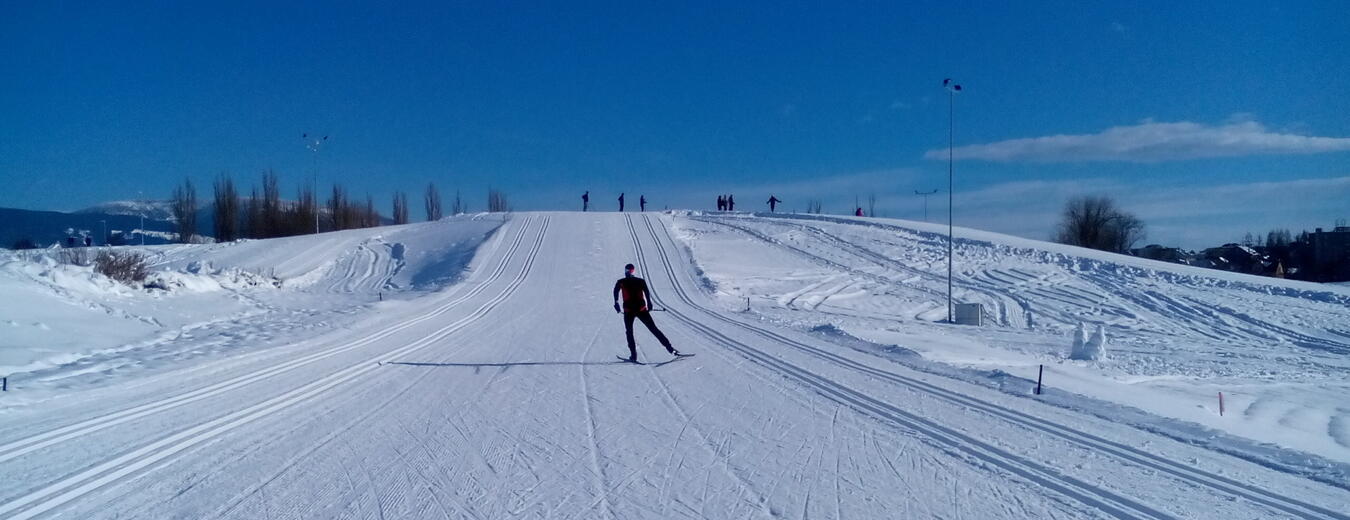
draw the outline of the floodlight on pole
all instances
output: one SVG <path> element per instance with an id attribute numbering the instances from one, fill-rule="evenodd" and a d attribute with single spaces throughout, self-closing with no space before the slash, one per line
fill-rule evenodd
<path id="1" fill-rule="evenodd" d="M 947 297 L 948 323 L 954 323 L 954 311 L 952 299 L 953 247 L 954 231 L 953 222 L 953 198 L 954 156 L 954 95 L 962 90 L 961 85 L 957 84 L 950 78 L 945 78 L 942 85 L 949 92 L 949 186 L 948 190 L 949 198 L 949 226 L 948 249 L 948 286 Z"/>
<path id="2" fill-rule="evenodd" d="M 915 189 L 913 194 L 921 194 L 923 197 L 923 222 L 927 222 L 927 197 L 934 193 L 941 192 L 937 189 L 931 190 L 928 192 L 919 192 L 919 190 Z"/>
<path id="3" fill-rule="evenodd" d="M 321 137 L 309 138 L 307 133 L 302 133 L 302 140 L 305 144 L 307 149 L 312 152 L 312 177 L 313 191 L 312 189 L 314 220 L 314 233 L 319 234 L 319 228 L 318 189 L 317 177 L 318 171 L 317 164 L 318 154 L 323 144 L 325 144 L 328 137 L 327 135 Z"/>

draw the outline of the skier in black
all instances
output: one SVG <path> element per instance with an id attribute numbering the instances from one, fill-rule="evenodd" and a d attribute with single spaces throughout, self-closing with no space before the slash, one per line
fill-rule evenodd
<path id="1" fill-rule="evenodd" d="M 622 192 L 618 198 L 619 207 L 619 211 L 622 212 L 624 211 L 624 195 Z"/>
<path id="2" fill-rule="evenodd" d="M 583 204 L 583 212 L 588 211 L 589 195 L 589 191 L 586 191 L 581 197 Z"/>
<path id="3" fill-rule="evenodd" d="M 667 338 L 656 326 L 650 314 L 650 305 L 651 299 L 650 292 L 644 280 L 634 275 L 635 268 L 633 264 L 626 264 L 625 269 L 625 276 L 616 282 L 613 293 L 615 302 L 614 307 L 616 311 L 624 315 L 627 344 L 630 351 L 629 362 L 637 362 L 636 346 L 633 334 L 633 325 L 634 319 L 640 320 L 666 349 L 671 354 L 677 356 L 681 355 L 671 344 Z"/>
<path id="4" fill-rule="evenodd" d="M 641 212 L 645 212 L 645 208 L 646 202 L 645 195 L 640 195 L 640 210 Z"/>
<path id="5" fill-rule="evenodd" d="M 770 207 L 771 212 L 774 212 L 776 208 L 776 204 L 781 202 L 781 200 L 776 198 L 775 196 L 771 195 L 767 202 Z"/>
<path id="6" fill-rule="evenodd" d="M 717 201 L 717 207 L 718 211 L 724 211 L 726 206 L 725 196 L 719 194 Z"/>
<path id="7" fill-rule="evenodd" d="M 734 211 L 735 202 L 734 199 L 734 195 L 727 195 L 727 211 Z"/>

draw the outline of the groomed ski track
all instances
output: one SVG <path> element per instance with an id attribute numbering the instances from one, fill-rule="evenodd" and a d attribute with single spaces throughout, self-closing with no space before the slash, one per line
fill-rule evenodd
<path id="1" fill-rule="evenodd" d="M 922 373 L 723 310 L 701 292 L 691 261 L 668 231 L 670 216 L 592 213 L 516 214 L 481 251 L 467 280 L 446 290 L 357 318 L 342 331 L 215 370 L 196 371 L 190 381 L 163 378 L 108 390 L 107 399 L 0 430 L 0 518 L 935 518 L 1346 518 L 1347 491 L 1060 409 Z M 666 366 L 625 364 L 613 358 L 625 351 L 621 321 L 610 308 L 610 290 L 624 263 L 635 262 L 667 311 L 653 314 L 677 348 L 702 355 Z M 668 355 L 639 327 L 640 356 L 662 362 Z"/>

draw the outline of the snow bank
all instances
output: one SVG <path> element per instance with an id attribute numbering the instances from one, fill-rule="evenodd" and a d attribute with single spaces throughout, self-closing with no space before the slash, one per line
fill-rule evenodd
<path id="1" fill-rule="evenodd" d="M 1054 367 L 1050 386 L 1082 397 L 1129 406 L 1197 430 L 1214 430 L 1350 463 L 1350 411 L 1343 403 L 1350 390 L 1350 291 L 1345 286 L 1276 279 L 1202 269 L 957 227 L 952 298 L 958 303 L 982 303 L 989 314 L 983 327 L 952 326 L 941 322 L 947 313 L 946 226 L 887 219 L 775 214 L 732 215 L 691 213 L 673 216 L 673 234 L 688 249 L 726 310 L 744 310 L 747 297 L 755 314 L 779 324 L 805 329 L 826 325 L 873 343 L 902 346 L 929 361 L 961 368 L 1034 378 L 1038 366 Z M 1218 416 L 1216 394 L 1222 390 L 1233 413 Z"/>
<path id="2" fill-rule="evenodd" d="M 269 316 L 283 317 L 297 315 L 314 321 L 324 312 L 354 312 L 346 309 L 367 306 L 389 292 L 437 290 L 460 279 L 480 245 L 503 223 L 500 216 L 451 217 L 437 222 L 355 230 L 267 240 L 245 240 L 228 243 L 113 248 L 147 254 L 153 269 L 145 281 L 134 287 L 111 280 L 88 267 L 58 264 L 59 250 L 2 254 L 0 263 L 0 375 L 60 369 L 96 357 L 106 357 L 109 364 L 128 364 L 127 359 L 112 359 L 117 352 L 148 349 L 196 351 L 192 343 L 177 344 L 190 331 L 204 335 L 203 328 L 256 327 Z M 250 336 L 222 330 L 218 333 L 242 337 Z M 77 368 L 84 372 L 100 370 L 89 366 Z"/>

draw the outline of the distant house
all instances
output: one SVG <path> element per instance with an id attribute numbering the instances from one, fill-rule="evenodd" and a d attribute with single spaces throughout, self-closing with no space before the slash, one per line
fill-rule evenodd
<path id="1" fill-rule="evenodd" d="M 1138 257 L 1155 260 L 1178 263 L 1182 263 L 1187 253 L 1179 248 L 1171 247 L 1167 247 L 1157 244 L 1151 244 L 1144 247 L 1131 250 L 1131 254 Z"/>
<path id="2" fill-rule="evenodd" d="M 1229 243 L 1218 247 L 1206 249 L 1198 256 L 1209 264 L 1204 266 L 1228 271 L 1252 274 L 1272 274 L 1275 267 L 1263 254 L 1251 247 L 1233 243 Z"/>

